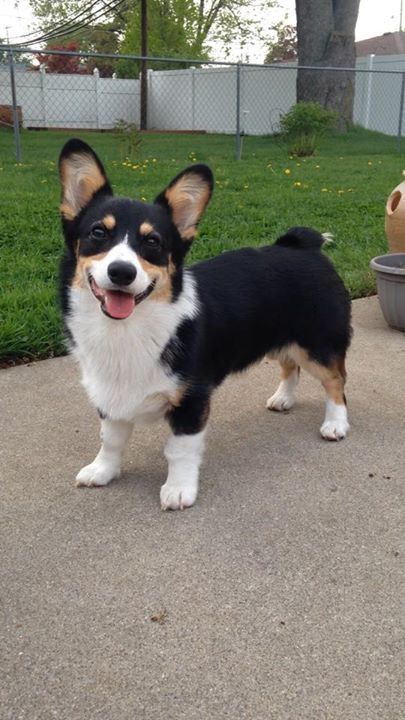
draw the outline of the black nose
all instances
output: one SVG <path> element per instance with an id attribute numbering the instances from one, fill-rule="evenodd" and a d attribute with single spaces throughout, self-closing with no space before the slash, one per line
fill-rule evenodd
<path id="1" fill-rule="evenodd" d="M 108 267 L 107 272 L 110 279 L 113 283 L 120 285 L 128 285 L 133 282 L 135 278 L 137 273 L 136 268 L 132 264 L 122 261 L 113 261 Z"/>

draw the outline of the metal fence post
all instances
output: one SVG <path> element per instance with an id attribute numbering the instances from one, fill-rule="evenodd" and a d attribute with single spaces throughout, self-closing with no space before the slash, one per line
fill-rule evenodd
<path id="1" fill-rule="evenodd" d="M 43 120 L 44 126 L 47 130 L 49 128 L 47 108 L 47 86 L 46 69 L 45 64 L 41 64 L 39 72 L 40 72 L 40 80 L 41 96 L 42 100 L 41 105 L 43 109 Z"/>
<path id="2" fill-rule="evenodd" d="M 236 160 L 240 161 L 241 157 L 241 140 L 240 117 L 240 104 L 241 82 L 241 66 L 239 61 L 236 66 Z"/>
<path id="3" fill-rule="evenodd" d="M 404 103 L 405 87 L 405 73 L 402 73 L 401 88 L 400 100 L 399 117 L 398 125 L 397 146 L 397 150 L 400 151 L 401 145 L 402 132 L 403 118 Z"/>
<path id="4" fill-rule="evenodd" d="M 190 68 L 191 78 L 191 104 L 192 126 L 192 130 L 195 130 L 195 68 L 191 67 L 193 68 Z"/>
<path id="5" fill-rule="evenodd" d="M 93 68 L 93 74 L 95 86 L 95 97 L 96 103 L 95 101 L 96 115 L 96 129 L 100 129 L 101 125 L 100 118 L 100 109 L 101 105 L 100 100 L 100 73 L 97 67 Z"/>
<path id="6" fill-rule="evenodd" d="M 154 94 L 153 85 L 153 70 L 149 68 L 147 72 L 148 80 L 148 109 L 147 120 L 149 129 L 153 129 L 154 117 L 153 92 Z"/>
<path id="7" fill-rule="evenodd" d="M 13 115 L 13 126 L 14 130 L 15 150 L 17 163 L 21 161 L 21 157 L 20 134 L 18 112 L 16 92 L 15 78 L 14 67 L 13 54 L 11 48 L 9 48 L 8 53 L 12 99 Z"/>

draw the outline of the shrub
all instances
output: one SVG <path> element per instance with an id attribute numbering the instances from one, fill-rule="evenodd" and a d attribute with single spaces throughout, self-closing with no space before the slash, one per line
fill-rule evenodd
<path id="1" fill-rule="evenodd" d="M 316 102 L 299 102 L 294 106 L 281 118 L 280 122 L 281 136 L 288 144 L 288 148 L 289 152 L 301 156 L 310 155 L 314 154 L 320 138 L 333 129 L 337 125 L 338 114 L 334 111 L 326 109 Z"/>

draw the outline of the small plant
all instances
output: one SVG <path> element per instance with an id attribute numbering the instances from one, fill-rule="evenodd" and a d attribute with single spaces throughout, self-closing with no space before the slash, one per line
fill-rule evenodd
<path id="1" fill-rule="evenodd" d="M 321 137 L 325 135 L 335 127 L 337 122 L 338 116 L 336 112 L 324 108 L 319 104 L 315 102 L 299 102 L 289 110 L 286 114 L 282 116 L 280 122 L 281 136 L 288 144 L 288 151 L 296 155 L 301 156 L 313 155 Z"/>
<path id="2" fill-rule="evenodd" d="M 142 144 L 142 136 L 136 124 L 127 121 L 123 119 L 119 119 L 114 126 L 114 132 L 120 143 L 125 157 L 131 160 L 135 160 L 137 155 L 138 155 Z"/>

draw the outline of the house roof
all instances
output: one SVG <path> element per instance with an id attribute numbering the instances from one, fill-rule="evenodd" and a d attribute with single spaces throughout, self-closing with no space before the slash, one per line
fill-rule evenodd
<path id="1" fill-rule="evenodd" d="M 355 43 L 357 57 L 363 57 L 371 54 L 380 55 L 392 55 L 405 54 L 405 32 L 396 31 L 398 32 L 389 32 L 382 35 L 366 39 Z"/>

